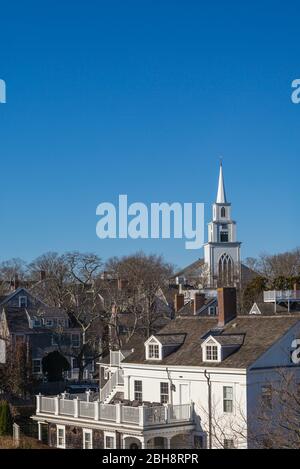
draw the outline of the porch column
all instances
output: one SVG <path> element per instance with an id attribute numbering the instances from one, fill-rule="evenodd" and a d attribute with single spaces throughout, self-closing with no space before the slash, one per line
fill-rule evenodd
<path id="1" fill-rule="evenodd" d="M 42 441 L 42 424 L 39 420 L 38 422 L 38 440 L 41 441 Z"/>
<path id="2" fill-rule="evenodd" d="M 140 438 L 141 445 L 141 449 L 145 449 L 146 445 L 145 440 L 144 438 Z"/>
<path id="3" fill-rule="evenodd" d="M 166 437 L 167 446 L 166 449 L 170 449 L 171 447 L 171 437 Z"/>
<path id="4" fill-rule="evenodd" d="M 40 413 L 41 407 L 41 401 L 42 395 L 40 392 L 37 396 L 36 394 L 36 413 Z"/>

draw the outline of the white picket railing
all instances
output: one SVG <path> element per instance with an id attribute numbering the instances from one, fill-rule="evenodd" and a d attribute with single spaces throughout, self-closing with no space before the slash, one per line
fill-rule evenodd
<path id="1" fill-rule="evenodd" d="M 188 404 L 184 405 L 157 405 L 150 407 L 143 405 L 137 407 L 127 406 L 120 404 L 104 404 L 99 401 L 88 402 L 77 399 L 68 399 L 59 396 L 50 398 L 39 395 L 37 397 L 37 404 L 36 415 L 52 414 L 58 416 L 71 416 L 79 419 L 99 421 L 107 421 L 119 424 L 125 424 L 140 427 L 144 427 L 182 422 L 192 422 L 193 416 L 192 405 Z"/>

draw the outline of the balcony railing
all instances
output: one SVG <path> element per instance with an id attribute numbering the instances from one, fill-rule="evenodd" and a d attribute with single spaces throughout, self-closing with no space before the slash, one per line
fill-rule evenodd
<path id="1" fill-rule="evenodd" d="M 299 300 L 300 302 L 300 291 L 298 290 L 275 290 L 271 291 L 265 291 L 264 294 L 264 302 L 269 302 L 273 303 L 277 301 L 294 301 Z"/>
<path id="2" fill-rule="evenodd" d="M 103 404 L 99 401 L 90 402 L 82 401 L 77 398 L 73 399 L 66 399 L 60 396 L 54 397 L 46 397 L 39 395 L 37 396 L 37 404 L 36 415 L 45 417 L 50 415 L 60 417 L 71 418 L 101 422 L 108 422 L 144 428 L 160 425 L 179 423 L 193 423 L 193 404 L 177 405 L 172 405 L 168 404 L 150 407 L 143 405 L 137 407 L 125 406 L 121 404 Z"/>
<path id="3" fill-rule="evenodd" d="M 112 392 L 114 390 L 119 386 L 123 386 L 124 384 L 124 375 L 123 370 L 119 369 L 111 375 L 111 377 L 100 391 L 100 399 L 102 402 L 106 400 L 105 399 L 109 397 L 109 396 Z"/>

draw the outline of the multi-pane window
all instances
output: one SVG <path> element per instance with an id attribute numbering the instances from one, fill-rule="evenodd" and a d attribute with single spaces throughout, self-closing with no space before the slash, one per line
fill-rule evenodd
<path id="1" fill-rule="evenodd" d="M 65 448 L 65 427 L 63 426 L 57 426 L 57 447 L 60 448 Z"/>
<path id="2" fill-rule="evenodd" d="M 224 386 L 223 389 L 223 411 L 226 413 L 232 413 L 233 411 L 233 388 L 229 386 Z"/>
<path id="3" fill-rule="evenodd" d="M 85 430 L 84 428 L 83 433 L 83 449 L 92 449 L 92 430 Z"/>
<path id="4" fill-rule="evenodd" d="M 233 449 L 235 448 L 234 441 L 233 439 L 224 439 L 224 449 Z"/>
<path id="5" fill-rule="evenodd" d="M 221 231 L 220 234 L 220 241 L 223 242 L 228 242 L 229 237 L 228 236 L 228 232 L 224 231 Z"/>
<path id="6" fill-rule="evenodd" d="M 134 400 L 141 402 L 142 402 L 142 381 L 134 381 Z"/>
<path id="7" fill-rule="evenodd" d="M 149 347 L 149 359 L 159 359 L 159 345 L 155 344 L 150 344 Z"/>
<path id="8" fill-rule="evenodd" d="M 34 374 L 38 374 L 42 372 L 41 359 L 33 359 L 32 370 Z"/>
<path id="9" fill-rule="evenodd" d="M 41 320 L 37 318 L 34 318 L 33 321 L 33 326 L 36 327 L 40 327 L 41 325 Z"/>
<path id="10" fill-rule="evenodd" d="M 114 449 L 115 445 L 115 439 L 113 435 L 105 435 L 105 449 Z"/>
<path id="11" fill-rule="evenodd" d="M 218 361 L 218 347 L 215 345 L 207 345 L 206 348 L 206 360 L 209 361 Z"/>
<path id="12" fill-rule="evenodd" d="M 165 382 L 161 382 L 160 385 L 160 398 L 161 404 L 167 404 L 169 401 L 169 384 Z"/>
<path id="13" fill-rule="evenodd" d="M 46 319 L 45 322 L 45 326 L 48 327 L 52 327 L 53 325 L 53 320 L 51 319 Z"/>

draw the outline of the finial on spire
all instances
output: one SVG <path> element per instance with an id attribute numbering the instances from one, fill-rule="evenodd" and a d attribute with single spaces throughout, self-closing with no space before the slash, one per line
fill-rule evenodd
<path id="1" fill-rule="evenodd" d="M 224 181 L 223 175 L 223 171 L 222 158 L 220 158 L 220 168 L 219 175 L 218 190 L 216 203 L 221 203 L 219 204 L 226 203 L 227 203 L 226 196 Z"/>

